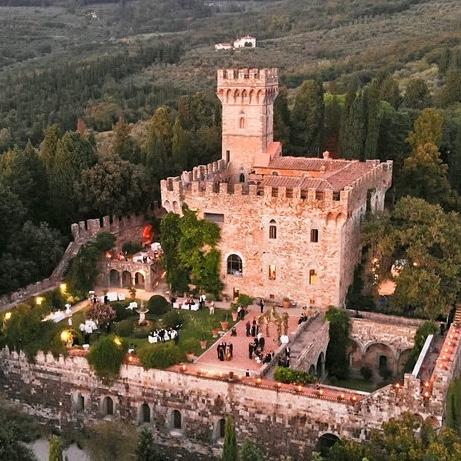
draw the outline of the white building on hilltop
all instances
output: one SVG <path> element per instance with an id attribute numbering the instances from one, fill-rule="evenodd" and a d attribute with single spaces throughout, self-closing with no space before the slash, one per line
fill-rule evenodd
<path id="1" fill-rule="evenodd" d="M 237 39 L 232 43 L 221 43 L 215 44 L 215 50 L 229 50 L 241 48 L 256 48 L 256 38 L 252 36 L 248 35 Z"/>

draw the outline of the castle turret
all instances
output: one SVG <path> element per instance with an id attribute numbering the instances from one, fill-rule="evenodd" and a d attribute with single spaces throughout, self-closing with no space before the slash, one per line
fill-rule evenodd
<path id="1" fill-rule="evenodd" d="M 277 69 L 220 69 L 217 75 L 217 94 L 222 104 L 222 156 L 228 165 L 228 172 L 241 180 L 256 166 L 268 166 L 270 159 L 281 154 L 281 144 L 273 142 L 273 105 L 278 92 L 278 74 Z"/>

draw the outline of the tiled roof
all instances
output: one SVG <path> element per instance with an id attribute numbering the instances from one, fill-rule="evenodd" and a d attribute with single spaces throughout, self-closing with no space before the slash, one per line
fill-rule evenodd
<path id="1" fill-rule="evenodd" d="M 303 176 L 272 176 L 267 175 L 263 177 L 262 185 L 269 185 L 275 187 L 285 187 L 289 188 L 300 187 L 304 190 L 310 188 L 315 189 L 320 191 L 330 189 L 337 192 L 349 185 L 375 167 L 380 162 L 362 162 L 355 160 L 341 160 L 285 156 L 281 156 L 273 159 L 268 166 L 268 168 L 283 170 L 311 171 L 317 174 L 315 178 Z"/>
<path id="2" fill-rule="evenodd" d="M 346 160 L 323 159 L 315 158 L 298 157 L 288 156 L 281 156 L 273 159 L 269 164 L 269 168 L 282 169 L 302 170 L 307 171 L 322 171 L 323 167 L 327 171 L 336 170 L 345 166 L 350 162 Z"/>

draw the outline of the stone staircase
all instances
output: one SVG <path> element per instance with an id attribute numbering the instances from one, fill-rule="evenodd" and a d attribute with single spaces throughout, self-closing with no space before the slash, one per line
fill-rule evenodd
<path id="1" fill-rule="evenodd" d="M 67 247 L 60 261 L 51 274 L 50 279 L 57 282 L 62 280 L 65 273 L 69 266 L 70 262 L 78 253 L 83 243 L 79 243 L 72 240 Z"/>
<path id="2" fill-rule="evenodd" d="M 301 365 L 307 355 L 308 355 L 315 344 L 313 342 L 313 336 L 321 329 L 325 322 L 324 315 L 320 315 L 314 319 L 308 326 L 298 337 L 291 347 L 290 358 L 290 367 L 294 369 L 302 369 Z"/>

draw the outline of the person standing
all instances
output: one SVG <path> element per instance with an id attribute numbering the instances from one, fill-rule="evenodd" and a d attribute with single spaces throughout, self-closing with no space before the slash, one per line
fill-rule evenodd
<path id="1" fill-rule="evenodd" d="M 259 303 L 261 315 L 262 314 L 264 313 L 264 302 L 262 298 L 261 298 Z"/>
<path id="2" fill-rule="evenodd" d="M 257 320 L 253 319 L 251 329 L 251 336 L 255 337 L 256 335 L 256 321 Z"/>
<path id="3" fill-rule="evenodd" d="M 250 342 L 249 345 L 249 359 L 252 359 L 253 357 L 254 347 L 253 343 Z"/>
<path id="4" fill-rule="evenodd" d="M 214 315 L 215 309 L 215 303 L 213 300 L 210 305 L 209 310 L 210 315 Z"/>
<path id="5" fill-rule="evenodd" d="M 247 321 L 246 324 L 246 335 L 247 337 L 251 336 L 251 325 L 250 321 Z"/>

